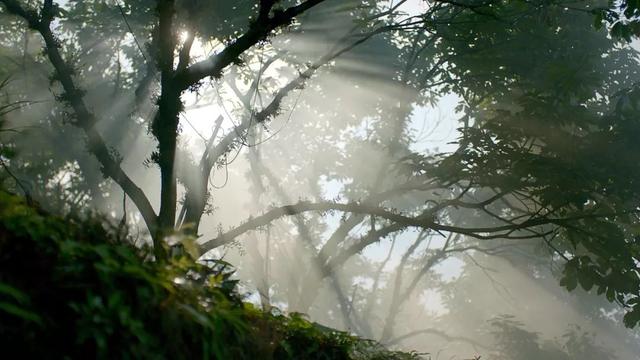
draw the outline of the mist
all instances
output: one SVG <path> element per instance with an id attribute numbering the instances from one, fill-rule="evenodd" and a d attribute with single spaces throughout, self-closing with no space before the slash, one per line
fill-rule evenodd
<path id="1" fill-rule="evenodd" d="M 636 47 L 610 33 L 611 25 L 594 26 L 593 15 L 561 4 L 540 8 L 525 2 L 450 2 L 401 1 L 325 1 L 257 41 L 221 71 L 186 87 L 180 94 L 173 173 L 176 191 L 172 232 L 161 238 L 171 246 L 198 247 L 200 259 L 222 259 L 232 264 L 245 300 L 268 312 L 304 313 L 313 322 L 377 341 L 391 348 L 424 353 L 424 359 L 640 359 L 640 331 L 625 326 L 622 319 L 633 306 L 609 298 L 581 284 L 568 292 L 566 264 L 583 255 L 608 257 L 606 243 L 597 254 L 588 234 L 574 235 L 572 231 L 594 229 L 612 237 L 616 229 L 569 221 L 588 221 L 580 215 L 606 204 L 602 222 L 618 225 L 631 249 L 637 218 L 623 221 L 609 214 L 637 209 L 639 188 L 631 169 L 638 154 L 608 128 L 635 121 L 639 110 L 633 96 L 626 103 L 619 98 L 640 81 L 640 60 Z M 14 111 L 2 113 L 2 187 L 29 196 L 53 214 L 100 212 L 116 223 L 126 223 L 138 246 L 158 244 L 138 205 L 94 153 L 67 93 L 43 50 L 43 39 L 0 2 L 0 38 L 2 105 L 21 101 Z M 158 46 L 154 1 L 59 1 L 60 19 L 51 24 L 87 108 L 97 117 L 95 127 L 118 165 L 143 192 L 157 215 L 164 211 L 163 150 L 156 125 L 164 95 L 162 65 L 153 63 Z M 176 2 L 171 67 L 180 70 L 181 45 L 192 40 L 185 67 L 219 56 L 256 21 L 258 2 Z M 632 299 L 639 289 L 633 288 L 620 299 Z M 302 2 L 280 1 L 282 10 Z M 600 1 L 574 5 L 591 9 Z M 40 2 L 18 2 L 37 9 Z M 622 107 L 627 117 L 616 117 Z"/>

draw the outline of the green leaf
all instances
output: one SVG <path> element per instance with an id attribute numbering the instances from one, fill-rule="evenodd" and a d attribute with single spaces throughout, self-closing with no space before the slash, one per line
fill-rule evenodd
<path id="1" fill-rule="evenodd" d="M 28 301 L 29 300 L 28 296 L 19 290 L 5 283 L 0 282 L 0 294 L 3 294 L 8 295 L 15 299 L 18 303 L 24 303 Z"/>
<path id="2" fill-rule="evenodd" d="M 39 315 L 33 312 L 10 303 L 4 302 L 0 302 L 0 310 L 1 310 L 7 313 L 15 316 L 27 321 L 36 323 L 42 326 L 42 321 Z"/>
<path id="3" fill-rule="evenodd" d="M 585 271 L 582 271 L 578 273 L 578 279 L 580 284 L 584 290 L 589 291 L 590 291 L 594 284 L 594 279 L 591 274 L 590 274 Z"/>

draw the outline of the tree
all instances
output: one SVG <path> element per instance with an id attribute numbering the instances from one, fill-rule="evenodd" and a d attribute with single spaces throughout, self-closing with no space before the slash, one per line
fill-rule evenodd
<path id="1" fill-rule="evenodd" d="M 291 281 L 287 303 L 294 309 L 309 311 L 320 291 L 317 280 L 330 279 L 346 326 L 369 332 L 351 309 L 354 298 L 342 289 L 340 272 L 361 250 L 414 227 L 425 231 L 413 250 L 435 238 L 450 239 L 441 247 L 427 249 L 423 275 L 452 252 L 497 250 L 486 242 L 539 240 L 568 264 L 563 284 L 570 288 L 594 285 L 611 299 L 633 309 L 626 322 L 636 325 L 638 310 L 637 247 L 632 233 L 635 221 L 635 151 L 624 162 L 618 154 L 633 148 L 634 122 L 622 120 L 636 115 L 631 87 L 636 78 L 634 52 L 619 48 L 601 32 L 591 30 L 591 9 L 570 9 L 561 2 L 437 1 L 412 14 L 403 14 L 407 1 L 389 4 L 361 1 L 336 4 L 326 1 L 265 1 L 228 4 L 176 1 L 74 2 L 61 7 L 48 0 L 43 5 L 3 0 L 4 11 L 12 15 L 6 29 L 12 45 L 29 42 L 32 34 L 19 32 L 16 17 L 42 37 L 48 64 L 36 55 L 33 62 L 53 71 L 59 101 L 50 122 L 54 134 L 62 117 L 84 132 L 90 156 L 78 149 L 63 149 L 76 159 L 68 171 L 83 174 L 72 187 L 93 200 L 105 194 L 91 158 L 97 159 L 103 174 L 117 184 L 135 206 L 151 234 L 158 261 L 166 258 L 164 241 L 176 230 L 199 236 L 212 199 L 211 171 L 226 166 L 247 144 L 249 171 L 258 214 L 238 226 L 208 236 L 198 242 L 201 253 L 230 244 L 249 232 L 272 224 L 267 237 L 294 236 L 311 261 L 290 264 L 289 273 L 302 275 Z M 417 152 L 411 131 L 413 106 L 437 103 L 439 95 L 451 92 L 461 96 L 462 127 L 458 150 L 449 155 Z M 184 132 L 190 122 L 180 119 L 194 97 L 206 106 L 214 102 L 241 122 L 225 130 L 221 121 L 212 121 L 210 136 L 203 136 L 200 154 L 190 153 Z M 146 156 L 130 151 L 144 135 L 147 126 L 156 149 L 148 158 L 160 171 L 156 186 L 143 186 L 133 178 L 141 169 L 124 170 L 125 159 L 139 165 Z M 365 99 L 365 106 L 348 106 L 332 80 L 343 75 L 343 87 Z M 393 319 L 406 297 L 392 299 L 383 337 L 392 339 Z M 262 143 L 270 137 L 262 127 L 269 123 L 283 125 L 280 146 Z M 323 194 L 329 180 L 341 186 L 340 201 L 333 201 Z M 55 178 L 69 162 L 62 159 L 59 165 L 47 164 L 44 179 Z M 264 271 L 263 301 L 267 308 L 271 303 L 268 271 Z M 420 275 L 404 289 L 397 280 L 397 294 L 410 294 L 420 281 Z M 197 57 L 198 45 L 212 42 L 213 55 Z M 346 216 L 336 224 L 321 215 L 338 211 Z M 313 121 L 288 122 L 296 110 L 295 120 L 313 116 Z M 355 89 L 381 87 L 363 96 Z M 99 34 L 107 40 L 92 45 L 91 41 Z M 567 138 L 575 139 L 577 146 L 565 147 Z M 260 273 L 271 260 L 264 254 Z M 69 132 L 57 140 L 71 142 Z M 362 161 L 368 157 L 379 158 L 375 163 Z M 312 153 L 315 160 L 301 166 Z"/>
<path id="2" fill-rule="evenodd" d="M 157 19 L 149 18 L 149 14 L 140 21 L 157 21 L 157 25 L 144 24 L 155 29 L 153 35 L 149 37 L 149 55 L 153 60 L 148 75 L 137 89 L 137 94 L 142 94 L 155 72 L 160 73 L 158 107 L 150 126 L 151 132 L 158 142 L 158 147 L 151 160 L 158 165 L 161 173 L 161 205 L 157 215 L 144 193 L 120 167 L 118 158 L 111 153 L 102 136 L 95 128 L 98 119 L 87 106 L 83 93 L 73 77 L 72 63 L 63 59 L 59 41 L 54 34 L 51 24 L 55 17 L 75 15 L 75 11 L 87 11 L 86 5 L 79 5 L 69 11 L 64 10 L 52 2 L 45 2 L 40 12 L 32 10 L 15 1 L 3 2 L 7 11 L 22 18 L 30 28 L 38 32 L 43 38 L 47 57 L 53 66 L 56 78 L 62 86 L 60 99 L 73 110 L 74 124 L 85 132 L 90 152 L 98 159 L 105 175 L 120 185 L 135 204 L 151 233 L 159 256 L 162 252 L 161 239 L 175 226 L 177 201 L 175 162 L 177 147 L 179 115 L 183 108 L 181 94 L 197 86 L 201 80 L 210 77 L 219 78 L 226 67 L 239 60 L 239 56 L 266 39 L 275 31 L 289 24 L 297 17 L 323 1 L 309 1 L 285 8 L 275 2 L 267 1 L 259 4 L 258 11 L 247 30 L 243 34 L 232 24 L 229 29 L 196 28 L 199 20 L 196 16 L 191 24 L 185 19 L 199 11 L 209 10 L 192 8 L 189 4 L 175 4 L 171 2 L 157 2 L 155 10 Z M 342 36 L 348 39 L 357 38 L 343 47 L 344 39 L 337 41 L 338 49 L 324 56 L 281 90 L 267 107 L 255 115 L 255 123 L 262 123 L 276 113 L 283 98 L 291 91 L 298 87 L 320 67 L 372 36 L 382 32 L 396 30 L 415 25 L 405 19 L 399 23 L 370 28 L 375 22 L 366 23 L 364 28 L 358 26 Z M 199 166 L 203 173 L 202 177 L 185 184 L 188 188 L 185 201 L 185 220 L 196 228 L 204 211 L 207 189 L 203 188 L 211 169 L 220 157 L 225 154 L 236 139 L 232 136 L 227 136 L 216 147 L 205 153 Z M 190 51 L 197 32 L 206 37 L 216 36 L 221 42 L 232 35 L 240 35 L 219 53 L 199 62 L 190 65 Z M 374 14 L 370 21 L 391 16 L 400 5 L 396 5 L 390 9 Z M 178 52 L 177 35 L 180 29 L 191 29 L 181 47 Z M 66 19 L 72 26 L 75 18 L 70 17 Z M 242 132 L 248 124 L 236 130 Z M 251 13 L 252 9 L 248 8 L 242 9 Z M 154 8 L 150 3 L 147 9 Z M 124 9 L 118 6 L 125 16 Z"/>

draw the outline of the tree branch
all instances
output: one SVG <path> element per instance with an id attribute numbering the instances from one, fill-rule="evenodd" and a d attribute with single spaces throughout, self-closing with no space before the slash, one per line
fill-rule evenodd
<path id="1" fill-rule="evenodd" d="M 195 30 L 189 30 L 186 37 L 179 54 L 179 62 L 177 68 L 178 72 L 182 71 L 188 67 L 190 59 L 190 51 L 194 42 L 195 38 Z"/>
<path id="2" fill-rule="evenodd" d="M 510 235 L 512 232 L 542 225 L 560 225 L 569 220 L 576 220 L 584 218 L 579 216 L 566 219 L 550 218 L 543 216 L 528 219 L 520 223 L 488 227 L 471 227 L 467 228 L 441 224 L 434 221 L 433 215 L 428 211 L 416 217 L 407 216 L 376 206 L 358 203 L 347 203 L 321 202 L 315 203 L 302 201 L 296 204 L 275 208 L 258 217 L 252 218 L 243 224 L 231 230 L 201 244 L 201 249 L 205 252 L 217 247 L 230 243 L 237 237 L 245 233 L 266 225 L 279 218 L 310 211 L 339 211 L 372 215 L 392 221 L 396 226 L 425 228 L 443 232 L 451 232 L 469 236 L 480 239 L 494 239 L 498 238 L 517 239 L 526 239 L 539 236 L 539 234 L 527 235 Z"/>
<path id="3" fill-rule="evenodd" d="M 281 11 L 276 11 L 272 17 L 268 15 L 275 1 L 261 1 L 260 12 L 256 21 L 252 23 L 248 31 L 226 47 L 224 50 L 204 60 L 190 66 L 176 76 L 177 83 L 183 91 L 205 78 L 210 76 L 216 78 L 220 77 L 224 68 L 237 61 L 238 57 L 247 50 L 261 41 L 265 40 L 273 31 L 279 28 L 290 24 L 294 18 L 315 6 L 325 1 L 323 0 L 308 0 L 296 5 Z"/>
<path id="4" fill-rule="evenodd" d="M 426 334 L 430 334 L 438 336 L 450 342 L 459 341 L 468 343 L 476 347 L 487 349 L 486 345 L 484 345 L 470 338 L 462 336 L 455 336 L 449 335 L 443 331 L 436 329 L 423 329 L 419 330 L 416 330 L 394 338 L 384 343 L 388 346 L 395 345 L 404 340 L 416 336 Z"/>
<path id="5" fill-rule="evenodd" d="M 318 69 L 376 35 L 389 30 L 389 27 L 382 27 L 374 31 L 364 34 L 357 40 L 337 51 L 327 54 L 311 65 L 297 77 L 279 90 L 268 105 L 254 115 L 253 109 L 248 109 L 251 113 L 250 117 L 246 118 L 223 138 L 216 146 L 207 150 L 206 156 L 202 157 L 199 168 L 201 172 L 201 178 L 187 190 L 187 212 L 185 218 L 185 223 L 191 223 L 197 228 L 203 214 L 208 193 L 207 185 L 210 177 L 211 170 L 223 155 L 227 153 L 242 136 L 251 128 L 268 121 L 278 114 L 282 102 L 292 91 L 303 87 L 305 83 Z M 251 86 L 257 86 L 256 81 Z"/>
<path id="6" fill-rule="evenodd" d="M 104 175 L 112 179 L 124 190 L 134 203 L 140 212 L 152 236 L 157 228 L 157 216 L 145 194 L 128 176 L 122 169 L 119 163 L 114 157 L 100 134 L 95 128 L 97 121 L 95 117 L 88 109 L 83 99 L 83 92 L 76 86 L 72 77 L 72 70 L 63 59 L 59 51 L 59 44 L 49 27 L 53 14 L 53 1 L 45 1 L 41 20 L 35 11 L 24 9 L 16 0 L 0 0 L 10 14 L 19 16 L 26 20 L 29 27 L 39 32 L 44 39 L 46 55 L 54 68 L 57 80 L 61 83 L 64 92 L 63 99 L 74 111 L 76 119 L 74 125 L 82 129 L 86 136 L 89 150 L 97 159 L 101 165 L 101 169 Z M 154 237 L 154 246 L 157 241 Z"/>

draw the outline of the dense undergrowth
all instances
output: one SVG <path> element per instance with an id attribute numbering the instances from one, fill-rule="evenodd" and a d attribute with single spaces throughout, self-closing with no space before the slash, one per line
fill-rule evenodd
<path id="1" fill-rule="evenodd" d="M 25 203 L 22 199 L 0 191 L 0 342 L 5 354 L 15 354 L 23 358 L 215 359 L 418 359 L 418 354 L 388 351 L 373 341 L 362 340 L 343 332 L 328 330 L 309 321 L 299 314 L 266 313 L 243 301 L 239 294 L 229 264 L 218 261 L 205 264 L 196 262 L 187 256 L 175 257 L 163 264 L 150 260 L 149 251 L 132 246 L 126 235 L 119 235 L 121 230 L 96 216 L 81 220 L 76 217 L 56 217 Z"/>

